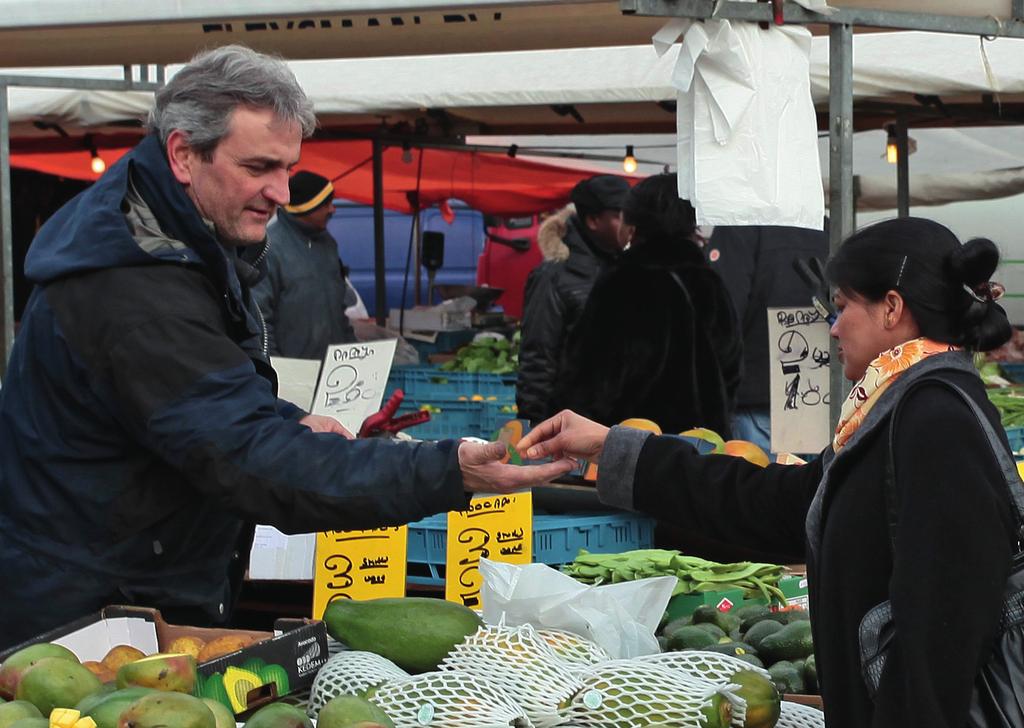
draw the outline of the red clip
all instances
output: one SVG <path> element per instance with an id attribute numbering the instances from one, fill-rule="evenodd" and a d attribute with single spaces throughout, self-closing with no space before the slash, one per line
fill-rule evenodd
<path id="1" fill-rule="evenodd" d="M 396 389 L 380 411 L 366 418 L 359 429 L 358 437 L 363 438 L 386 434 L 393 434 L 408 427 L 431 420 L 430 412 L 425 411 L 419 411 L 395 417 L 394 416 L 404 398 L 404 392 L 400 389 Z"/>
<path id="2" fill-rule="evenodd" d="M 773 19 L 774 25 L 783 25 L 785 21 L 784 20 L 783 0 L 758 0 L 758 2 L 770 2 L 772 6 Z M 758 24 L 760 28 L 765 30 L 769 29 L 770 25 L 764 21 Z"/>

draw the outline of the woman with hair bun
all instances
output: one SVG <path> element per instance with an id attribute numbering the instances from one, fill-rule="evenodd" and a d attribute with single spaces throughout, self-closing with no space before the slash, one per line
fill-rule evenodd
<path id="1" fill-rule="evenodd" d="M 562 455 L 600 459 L 598 491 L 603 502 L 649 513 L 695 533 L 766 552 L 806 554 L 817 668 L 829 728 L 949 727 L 1011 725 L 982 714 L 978 704 L 992 699 L 981 686 L 979 674 L 993 656 L 1011 559 L 1017 548 L 1017 517 L 1008 493 L 1008 480 L 1016 477 L 1004 431 L 972 363 L 971 352 L 993 349 L 1008 339 L 1012 330 L 997 299 L 1001 287 L 989 281 L 1000 255 L 991 240 L 975 239 L 962 244 L 950 230 L 928 219 L 904 218 L 871 225 L 853 234 L 826 265 L 838 314 L 832 329 L 846 378 L 855 383 L 844 405 L 832 444 L 815 461 L 803 466 L 772 465 L 762 469 L 739 458 L 703 457 L 682 440 L 619 427 L 607 428 L 566 410 L 538 426 L 519 445 L 526 456 Z M 862 669 L 860 627 L 866 613 L 888 601 L 896 628 L 880 677 L 870 683 Z M 1017 721 L 1021 709 L 1015 704 L 1007 714 Z"/>

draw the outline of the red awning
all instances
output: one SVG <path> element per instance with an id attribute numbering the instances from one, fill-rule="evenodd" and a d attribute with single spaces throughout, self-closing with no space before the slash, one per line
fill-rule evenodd
<path id="1" fill-rule="evenodd" d="M 571 188 L 583 178 L 607 171 L 534 162 L 498 153 L 464 150 L 410 148 L 407 153 L 399 145 L 385 148 L 383 156 L 384 208 L 402 212 L 412 212 L 411 199 L 418 188 L 421 209 L 454 198 L 484 213 L 510 216 L 554 209 L 566 203 Z M 337 197 L 369 205 L 373 203 L 372 144 L 367 140 L 315 140 L 304 142 L 299 168 L 315 172 L 333 180 Z M 91 154 L 86 150 L 61 151 L 19 150 L 15 144 L 11 157 L 11 166 L 74 179 L 93 180 L 99 178 L 90 169 Z M 128 151 L 129 147 L 120 146 L 113 148 L 99 147 L 99 153 L 109 167 Z"/>

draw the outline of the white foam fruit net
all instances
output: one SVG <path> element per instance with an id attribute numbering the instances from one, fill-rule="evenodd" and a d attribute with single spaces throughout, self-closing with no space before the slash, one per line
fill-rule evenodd
<path id="1" fill-rule="evenodd" d="M 781 705 L 781 714 L 774 728 L 825 728 L 825 718 L 823 712 L 813 707 L 787 701 L 783 701 Z"/>
<path id="2" fill-rule="evenodd" d="M 635 728 L 639 726 L 683 726 L 697 728 L 707 725 L 727 725 L 735 719 L 734 709 L 739 708 L 745 713 L 745 702 L 732 694 L 737 686 L 717 686 L 707 681 L 688 677 L 680 672 L 653 664 L 629 659 L 613 661 L 596 665 L 582 675 L 584 686 L 573 699 L 571 707 L 571 723 L 575 726 L 598 728 Z"/>
<path id="3" fill-rule="evenodd" d="M 583 686 L 573 669 L 566 665 L 530 624 L 515 627 L 497 626 L 485 626 L 456 646 L 441 664 L 441 670 L 458 670 L 489 681 L 509 694 L 524 710 L 534 725 L 540 728 L 562 725 L 568 723 L 567 710 L 572 697 Z"/>
<path id="4" fill-rule="evenodd" d="M 537 633 L 552 649 L 559 659 L 573 667 L 587 667 L 613 659 L 606 650 L 596 643 L 569 631 L 553 629 L 537 629 Z"/>
<path id="5" fill-rule="evenodd" d="M 705 651 L 687 650 L 645 655 L 634 659 L 682 671 L 694 677 L 705 679 L 717 684 L 728 683 L 731 676 L 742 670 L 752 671 L 770 680 L 771 676 L 768 671 L 731 655 Z"/>
<path id="6" fill-rule="evenodd" d="M 370 652 L 345 650 L 330 658 L 317 674 L 312 686 L 306 712 L 312 718 L 316 718 L 323 706 L 332 699 L 340 695 L 361 695 L 371 688 L 375 688 L 388 681 L 408 677 L 407 673 L 392 662 L 381 656 Z"/>
<path id="7" fill-rule="evenodd" d="M 487 680 L 459 671 L 448 670 L 431 672 L 390 681 L 379 687 L 370 698 L 391 718 L 397 728 L 420 728 L 427 725 L 442 728 L 532 728 L 532 724 L 524 711 L 508 693 Z"/>

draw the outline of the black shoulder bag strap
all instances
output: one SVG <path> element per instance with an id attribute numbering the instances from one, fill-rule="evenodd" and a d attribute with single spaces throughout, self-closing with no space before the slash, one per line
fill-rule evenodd
<path id="1" fill-rule="evenodd" d="M 1002 471 L 1009 491 L 1018 526 L 1017 540 L 1020 553 L 1024 539 L 1024 487 L 1015 461 L 976 402 L 956 384 L 934 377 L 928 377 L 915 382 L 904 394 L 890 416 L 885 481 L 884 485 L 888 515 L 890 542 L 894 553 L 896 545 L 898 513 L 898 496 L 894 458 L 895 426 L 900 407 L 907 397 L 916 387 L 926 383 L 939 383 L 953 391 L 964 401 L 975 416 L 987 438 L 991 451 Z"/>

